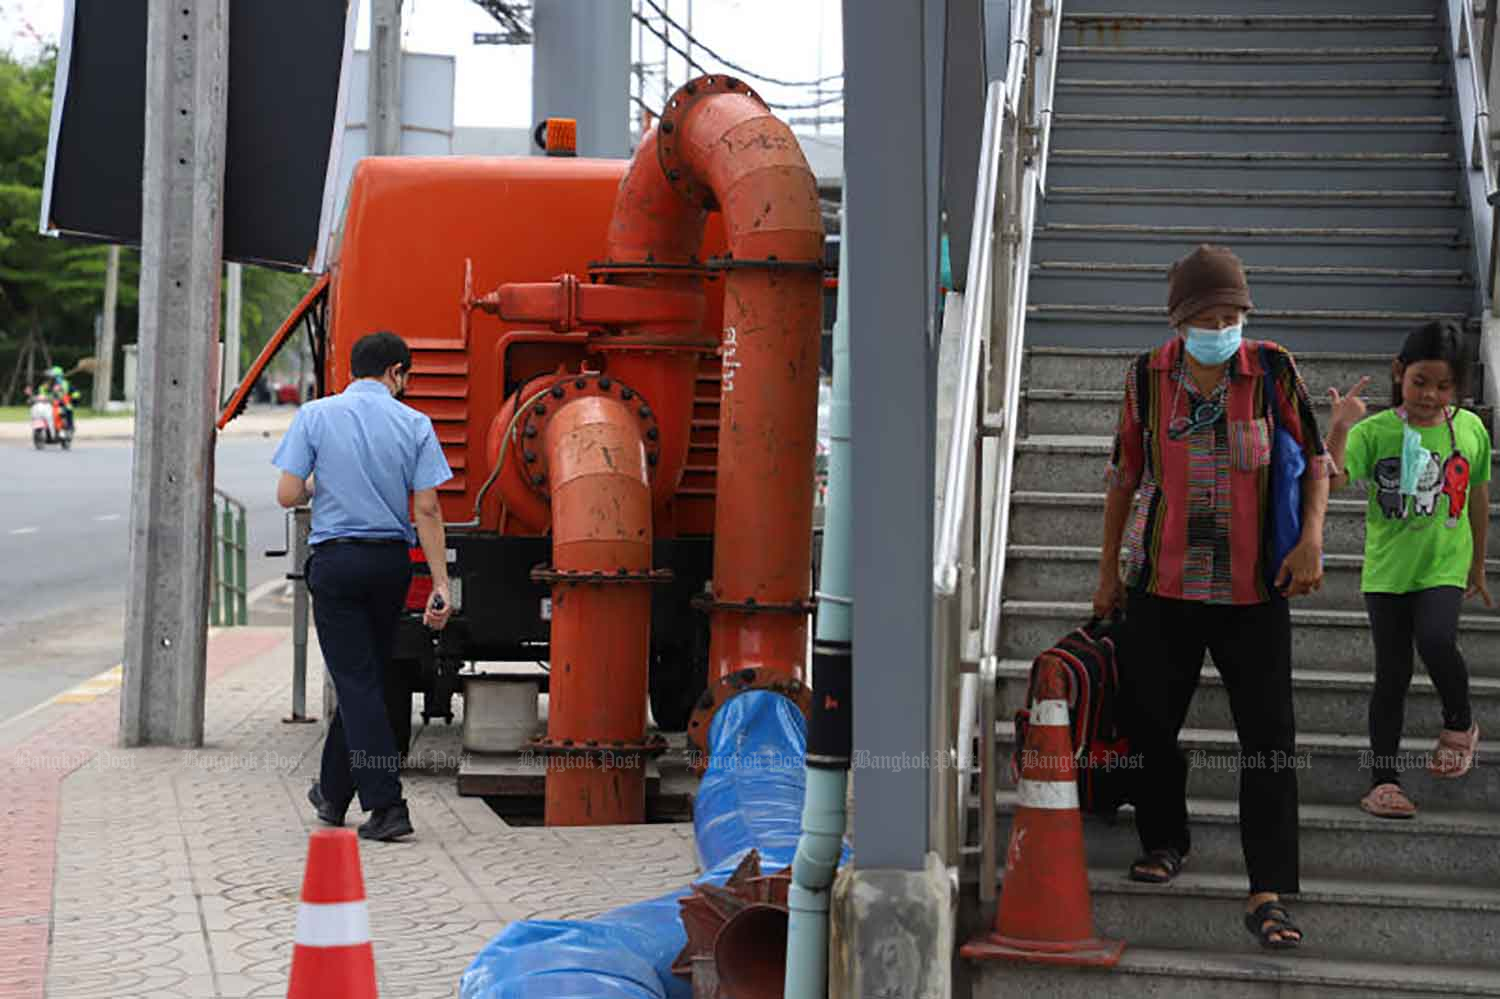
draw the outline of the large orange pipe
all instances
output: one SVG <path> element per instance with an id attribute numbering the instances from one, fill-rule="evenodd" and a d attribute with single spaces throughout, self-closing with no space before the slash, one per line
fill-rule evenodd
<path id="1" fill-rule="evenodd" d="M 723 211 L 732 261 L 727 271 L 721 351 L 724 366 L 716 498 L 715 551 L 710 667 L 714 678 L 748 667 L 801 680 L 805 672 L 821 309 L 823 231 L 816 182 L 792 132 L 747 87 L 732 79 L 705 77 L 686 85 L 674 96 L 657 129 L 665 135 L 657 171 L 631 168 L 655 205 L 670 199 L 658 189 L 668 186 Z M 636 164 L 651 150 L 643 143 Z"/>
<path id="2" fill-rule="evenodd" d="M 548 733 L 549 761 L 545 794 L 545 820 L 548 825 L 593 825 L 643 822 L 645 797 L 643 743 L 645 737 L 651 595 L 652 503 L 646 455 L 638 418 L 618 397 L 586 396 L 571 400 L 548 418 L 542 436 L 550 470 L 553 554 L 550 696 Z"/>

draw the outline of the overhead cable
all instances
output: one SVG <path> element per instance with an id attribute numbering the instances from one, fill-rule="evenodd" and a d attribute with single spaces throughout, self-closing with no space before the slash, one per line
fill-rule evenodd
<path id="1" fill-rule="evenodd" d="M 696 61 L 685 51 L 674 43 L 664 34 L 643 17 L 636 15 L 635 19 L 660 40 L 672 51 L 684 58 L 690 67 L 704 74 L 713 74 L 714 72 Z M 816 108 L 843 101 L 842 87 L 837 91 L 822 99 L 807 103 L 782 103 L 766 100 L 767 106 L 780 110 L 804 110 Z"/>
<path id="2" fill-rule="evenodd" d="M 805 81 L 788 81 L 757 73 L 730 61 L 697 39 L 653 0 L 644 0 L 666 23 L 680 32 L 695 46 L 700 48 L 718 62 L 744 76 L 781 86 L 792 87 L 818 87 L 826 83 L 842 78 L 843 74 L 839 73 L 817 79 Z M 637 16 L 641 21 L 646 20 Z"/>

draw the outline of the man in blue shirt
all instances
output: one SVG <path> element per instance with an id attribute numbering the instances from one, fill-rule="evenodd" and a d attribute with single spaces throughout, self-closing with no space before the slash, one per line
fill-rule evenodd
<path id="1" fill-rule="evenodd" d="M 410 374 L 411 354 L 405 342 L 393 333 L 379 332 L 362 337 L 351 350 L 351 369 L 356 379 L 340 394 L 309 403 L 300 410 L 271 461 L 281 470 L 276 499 L 285 508 L 312 502 L 311 550 L 305 570 L 319 642 L 338 696 L 338 708 L 329 724 L 319 778 L 307 795 L 323 822 L 338 826 L 356 793 L 371 818 L 359 827 L 360 837 L 390 841 L 414 832 L 399 780 L 399 760 L 385 704 L 385 677 L 411 576 L 409 548 L 419 538 L 434 583 L 423 620 L 430 629 L 442 629 L 452 612 L 443 521 L 435 488 L 452 477 L 429 417 L 399 402 Z M 408 503 L 417 522 L 414 538 Z"/>

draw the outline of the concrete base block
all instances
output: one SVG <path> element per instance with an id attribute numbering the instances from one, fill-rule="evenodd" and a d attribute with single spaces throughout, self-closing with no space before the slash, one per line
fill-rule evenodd
<path id="1" fill-rule="evenodd" d="M 936 854 L 929 854 L 923 871 L 840 869 L 833 888 L 830 951 L 830 996 L 878 996 L 893 999 L 941 999 L 952 994 L 955 911 L 952 879 Z"/>

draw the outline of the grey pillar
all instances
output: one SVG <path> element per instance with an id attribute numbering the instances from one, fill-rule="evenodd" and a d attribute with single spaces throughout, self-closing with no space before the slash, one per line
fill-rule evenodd
<path id="1" fill-rule="evenodd" d="M 399 155 L 401 150 L 401 0 L 373 0 L 371 10 L 371 39 L 367 120 L 370 155 Z"/>
<path id="2" fill-rule="evenodd" d="M 847 246 L 852 349 L 854 544 L 854 868 L 840 873 L 834 897 L 833 995 L 945 996 L 949 994 L 953 933 L 950 882 L 942 860 L 932 852 L 943 840 L 943 823 L 933 818 L 938 785 L 932 752 L 941 740 L 933 689 L 932 561 L 935 397 L 934 381 L 940 122 L 945 21 L 943 0 L 875 4 L 844 0 L 846 102 L 844 202 L 853 239 Z"/>
<path id="3" fill-rule="evenodd" d="M 578 156 L 624 159 L 630 155 L 630 96 L 631 14 L 630 0 L 536 0 L 533 6 L 533 126 L 548 117 L 565 117 L 577 120 Z"/>
<path id="4" fill-rule="evenodd" d="M 116 337 L 116 321 L 120 256 L 120 246 L 111 244 L 108 251 L 101 332 L 96 358 L 96 368 L 94 376 L 93 409 L 103 412 L 107 407 L 110 397 Z"/>
<path id="5" fill-rule="evenodd" d="M 218 327 L 228 70 L 228 0 L 149 0 L 139 355 L 132 490 L 130 565 L 120 734 L 125 745 L 162 744 L 194 746 L 202 744 L 214 454 L 212 423 L 217 395 L 215 353 Z"/>
<path id="6" fill-rule="evenodd" d="M 953 287 L 964 289 L 973 224 L 973 208 L 977 184 L 977 167 L 982 135 L 987 82 L 983 0 L 951 0 L 947 8 L 946 47 L 944 66 L 942 133 L 942 211 L 949 243 Z"/>

